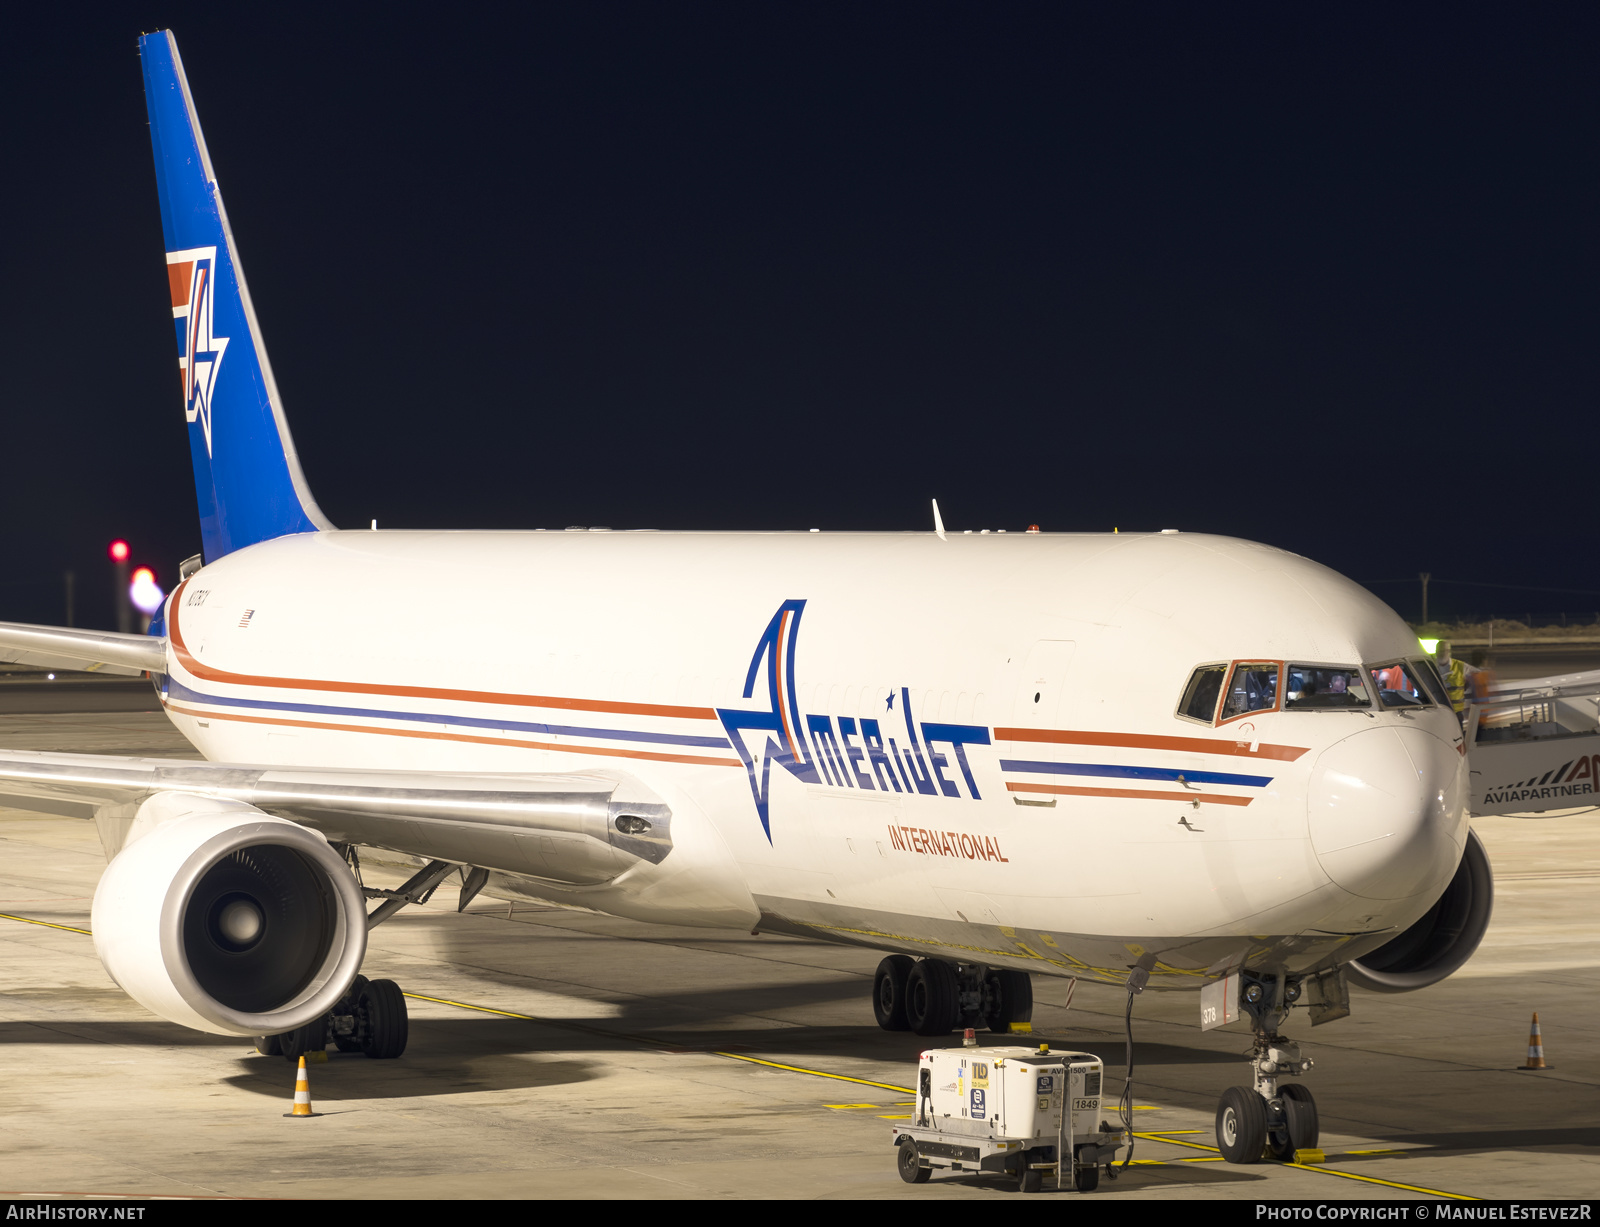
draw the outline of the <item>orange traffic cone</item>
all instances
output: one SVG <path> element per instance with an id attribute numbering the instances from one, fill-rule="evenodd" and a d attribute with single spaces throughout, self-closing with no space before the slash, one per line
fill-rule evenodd
<path id="1" fill-rule="evenodd" d="M 303 1054 L 298 1061 L 296 1087 L 291 1112 L 284 1115 L 288 1117 L 313 1117 L 322 1115 L 313 1111 L 310 1099 L 306 1058 Z"/>
<path id="2" fill-rule="evenodd" d="M 1529 1041 L 1527 1063 L 1517 1068 L 1523 1070 L 1533 1070 L 1554 1068 L 1545 1061 L 1538 1015 L 1536 1011 L 1532 1018 L 1531 1030 Z"/>

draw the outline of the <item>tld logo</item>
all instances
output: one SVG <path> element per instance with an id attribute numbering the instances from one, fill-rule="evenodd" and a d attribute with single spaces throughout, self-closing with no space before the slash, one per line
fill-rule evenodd
<path id="1" fill-rule="evenodd" d="M 758 816 L 770 843 L 772 838 L 769 812 L 771 768 L 774 762 L 805 783 L 843 788 L 958 798 L 964 794 L 947 772 L 951 764 L 939 745 L 951 747 L 969 799 L 982 799 L 964 747 L 992 744 L 986 727 L 915 721 L 908 687 L 889 694 L 885 710 L 892 712 L 899 698 L 899 722 L 903 723 L 905 748 L 881 727 L 893 719 L 800 713 L 795 680 L 798 633 L 806 600 L 783 601 L 757 642 L 742 697 L 752 700 L 761 681 L 767 706 L 764 710 L 717 709 L 723 726 L 746 767 Z M 751 752 L 745 733 L 767 734 L 759 750 Z"/>

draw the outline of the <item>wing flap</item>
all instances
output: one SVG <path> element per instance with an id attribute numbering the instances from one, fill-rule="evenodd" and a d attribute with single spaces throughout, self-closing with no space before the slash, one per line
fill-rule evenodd
<path id="1" fill-rule="evenodd" d="M 43 812 L 100 818 L 108 853 L 119 848 L 139 803 L 160 791 L 178 791 L 239 801 L 319 830 L 331 841 L 367 845 L 569 885 L 592 885 L 610 880 L 640 861 L 658 864 L 671 851 L 670 810 L 629 777 L 620 773 L 470 774 L 283 767 L 0 750 L 0 804 Z M 106 830 L 120 818 L 120 834 Z"/>
<path id="2" fill-rule="evenodd" d="M 134 676 L 147 672 L 164 672 L 166 667 L 166 639 L 161 637 L 0 622 L 0 661 L 52 668 Z"/>

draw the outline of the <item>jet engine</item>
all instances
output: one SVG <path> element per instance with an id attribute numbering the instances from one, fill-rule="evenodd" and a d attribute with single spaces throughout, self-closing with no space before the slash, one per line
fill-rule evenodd
<path id="1" fill-rule="evenodd" d="M 1384 945 L 1346 966 L 1348 982 L 1373 991 L 1390 993 L 1410 991 L 1435 984 L 1458 970 L 1477 948 L 1487 928 L 1493 904 L 1493 882 L 1487 855 L 1478 835 L 1469 829 L 1464 854 L 1453 878 L 1433 907 L 1411 926 Z"/>
<path id="2" fill-rule="evenodd" d="M 212 1033 L 245 1036 L 283 1033 L 316 1019 L 335 1005 L 356 976 L 366 949 L 365 904 L 351 871 L 320 834 L 237 801 L 165 791 L 142 803 L 123 848 L 106 868 L 92 902 L 92 928 L 98 956 L 115 981 L 139 1003 L 169 1021 Z"/>

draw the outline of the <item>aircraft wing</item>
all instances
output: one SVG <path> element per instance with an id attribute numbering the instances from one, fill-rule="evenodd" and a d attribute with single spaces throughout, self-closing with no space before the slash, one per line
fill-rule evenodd
<path id="1" fill-rule="evenodd" d="M 670 809 L 625 773 L 475 774 L 261 766 L 198 761 L 0 750 L 0 805 L 96 820 L 109 855 L 121 847 L 141 803 L 159 792 L 178 792 L 238 802 L 321 831 L 332 842 L 362 844 L 571 885 L 607 882 L 641 860 L 658 865 L 672 850 Z"/>
<path id="2" fill-rule="evenodd" d="M 0 623 L 0 662 L 27 664 L 48 668 L 137 676 L 144 672 L 163 672 L 166 667 L 166 642 L 165 637 L 8 623 Z"/>

